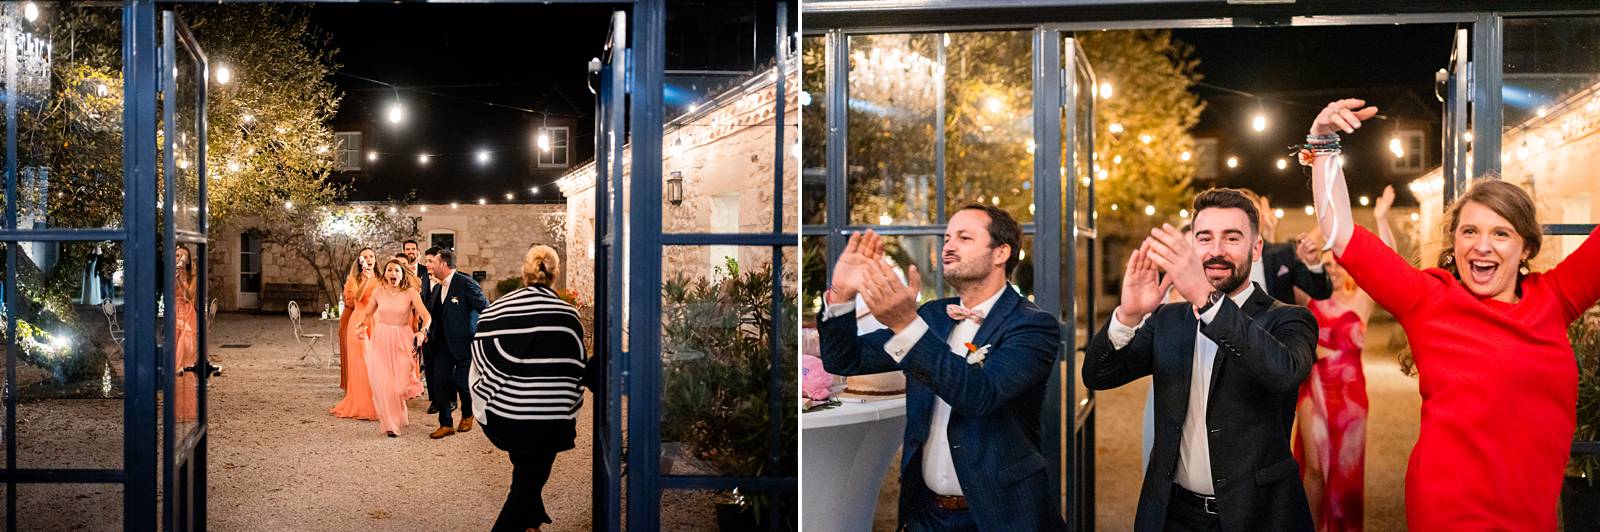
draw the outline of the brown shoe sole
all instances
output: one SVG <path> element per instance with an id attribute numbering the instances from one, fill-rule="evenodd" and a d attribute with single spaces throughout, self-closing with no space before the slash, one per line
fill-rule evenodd
<path id="1" fill-rule="evenodd" d="M 454 434 L 457 432 L 455 430 L 448 427 L 441 427 L 441 429 L 435 431 L 428 436 L 432 439 L 440 439 Z"/>

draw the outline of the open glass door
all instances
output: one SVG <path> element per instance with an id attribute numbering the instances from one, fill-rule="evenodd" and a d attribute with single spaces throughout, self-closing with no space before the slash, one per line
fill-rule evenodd
<path id="1" fill-rule="evenodd" d="M 625 137 L 625 87 L 627 27 L 625 12 L 613 13 L 602 55 L 589 64 L 596 94 L 595 175 L 595 241 L 593 245 L 595 292 L 593 346 L 589 363 L 603 365 L 594 389 L 593 424 L 592 526 L 594 530 L 617 531 L 621 526 L 621 497 L 623 486 L 622 380 L 625 360 L 623 333 L 627 314 L 622 300 L 627 289 L 623 274 L 626 251 L 624 208 L 626 177 L 623 171 L 622 149 Z"/>
<path id="2" fill-rule="evenodd" d="M 1085 346 L 1096 329 L 1096 291 L 1098 277 L 1096 269 L 1095 160 L 1095 74 L 1079 42 L 1072 36 L 1061 39 L 1061 176 L 1060 261 L 1060 302 L 1059 317 L 1063 325 L 1061 354 L 1052 392 L 1059 395 L 1050 407 L 1057 410 L 1055 432 L 1049 436 L 1057 445 L 1051 458 L 1058 467 L 1059 494 L 1065 519 L 1076 530 L 1094 530 L 1094 418 L 1095 404 L 1093 394 L 1082 384 L 1079 374 Z"/>
<path id="3" fill-rule="evenodd" d="M 1437 96 L 1443 104 L 1442 122 L 1443 186 L 1443 205 L 1450 206 L 1459 194 L 1463 193 L 1470 184 L 1473 173 L 1468 156 L 1469 135 L 1471 130 L 1468 123 L 1469 111 L 1469 49 L 1468 29 L 1462 28 L 1456 30 L 1453 36 L 1452 52 L 1447 66 L 1436 74 Z"/>
<path id="4" fill-rule="evenodd" d="M 209 372 L 206 353 L 207 313 L 206 163 L 206 93 L 209 74 L 207 58 L 182 18 L 172 11 L 162 12 L 162 44 L 159 56 L 161 124 L 158 145 L 162 156 L 159 177 L 162 282 L 160 356 L 157 366 L 162 395 L 162 509 L 165 530 L 201 530 L 205 529 L 206 463 L 206 383 Z"/>

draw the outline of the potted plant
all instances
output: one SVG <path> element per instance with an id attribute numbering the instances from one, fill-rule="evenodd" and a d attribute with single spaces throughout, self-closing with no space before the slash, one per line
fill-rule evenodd
<path id="1" fill-rule="evenodd" d="M 662 318 L 663 335 L 662 442 L 677 442 L 682 454 L 675 462 L 705 468 L 707 474 L 738 477 L 793 476 L 796 472 L 797 421 L 793 406 L 799 400 L 794 381 L 797 359 L 794 326 L 778 327 L 779 368 L 772 368 L 773 323 L 794 323 L 797 309 L 796 293 L 785 288 L 777 317 L 772 314 L 772 271 L 769 264 L 745 271 L 732 259 L 719 268 L 715 280 L 676 275 L 663 285 Z M 723 530 L 793 529 L 794 523 L 768 523 L 770 504 L 793 505 L 792 495 L 780 499 L 770 494 L 731 492 L 722 494 L 723 504 L 717 509 Z M 778 387 L 782 409 L 778 435 L 771 434 L 769 401 L 774 377 L 783 379 Z M 779 439 L 780 459 L 769 460 L 771 438 Z"/>
<path id="2" fill-rule="evenodd" d="M 1590 309 L 1569 326 L 1569 335 L 1579 366 L 1576 442 L 1600 442 L 1600 305 Z M 1569 462 L 1562 492 L 1562 511 L 1565 530 L 1600 530 L 1600 477 L 1600 454 L 1574 454 Z"/>

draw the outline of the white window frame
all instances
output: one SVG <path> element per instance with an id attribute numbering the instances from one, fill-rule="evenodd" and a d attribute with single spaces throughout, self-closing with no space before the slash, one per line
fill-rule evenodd
<path id="1" fill-rule="evenodd" d="M 1391 172 L 1399 174 L 1419 174 L 1425 170 L 1426 138 L 1423 130 L 1411 129 L 1401 129 L 1396 132 L 1396 137 L 1401 141 L 1401 145 L 1404 149 L 1404 157 L 1391 157 L 1390 164 Z"/>
<path id="2" fill-rule="evenodd" d="M 358 131 L 340 131 L 335 133 L 335 158 L 334 162 L 336 171 L 358 171 L 362 170 L 361 152 L 362 148 L 362 133 Z"/>
<path id="3" fill-rule="evenodd" d="M 548 136 L 550 147 L 550 151 L 538 150 L 538 168 L 570 168 L 571 156 L 571 128 L 565 126 L 543 127 L 540 132 Z"/>

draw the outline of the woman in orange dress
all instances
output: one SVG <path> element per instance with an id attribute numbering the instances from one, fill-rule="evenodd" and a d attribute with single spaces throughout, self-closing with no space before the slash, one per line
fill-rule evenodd
<path id="1" fill-rule="evenodd" d="M 350 326 L 342 336 L 347 351 L 344 375 L 347 384 L 345 397 L 329 411 L 337 417 L 370 420 L 378 420 L 366 367 L 364 342 L 359 335 L 364 332 L 361 328 Z M 353 292 L 347 288 L 346 303 L 352 306 L 349 316 L 363 315 L 368 311 L 372 295 L 378 284 L 374 271 L 375 253 L 370 249 L 363 249 L 352 269 L 352 274 L 345 284 L 349 287 L 355 283 Z"/>
<path id="2" fill-rule="evenodd" d="M 177 420 L 186 422 L 197 420 L 198 379 L 195 373 L 198 358 L 197 339 L 197 311 L 195 307 L 196 274 L 192 258 L 187 247 L 180 245 L 175 250 L 175 278 L 173 286 L 176 303 L 174 313 L 175 324 L 174 365 L 177 381 L 173 401 Z"/>
<path id="3" fill-rule="evenodd" d="M 368 376 L 381 428 L 390 437 L 396 437 L 408 423 L 407 400 L 422 394 L 422 384 L 415 370 L 415 359 L 412 355 L 425 338 L 424 334 L 414 330 L 413 326 L 419 318 L 425 330 L 432 318 L 425 308 L 419 293 L 412 284 L 412 276 L 407 274 L 407 263 L 401 259 L 392 259 L 385 264 L 381 286 L 376 289 L 366 312 L 358 315 L 352 320 L 352 327 L 358 331 L 371 330 L 370 334 L 358 334 L 358 341 L 366 341 L 363 348 Z"/>
<path id="4" fill-rule="evenodd" d="M 370 248 L 363 248 L 359 253 L 358 258 L 352 265 L 345 280 L 342 295 L 342 305 L 338 335 L 338 349 L 340 360 L 340 389 L 348 390 L 348 377 L 350 365 L 348 358 L 349 351 L 347 339 L 350 319 L 356 309 L 356 300 L 360 298 L 360 279 L 362 259 L 366 259 L 366 264 L 375 264 L 375 252 Z"/>

